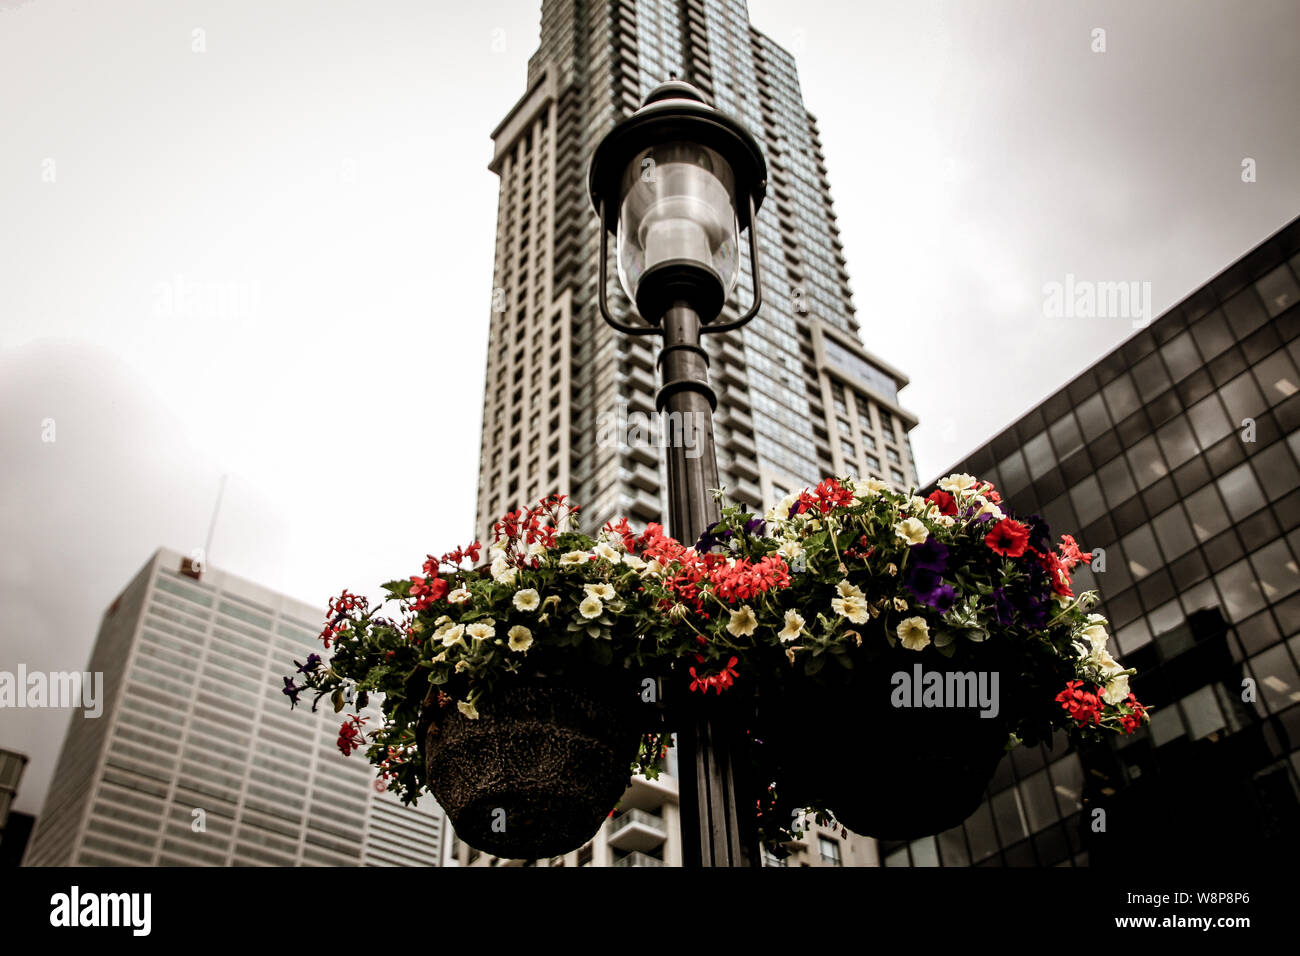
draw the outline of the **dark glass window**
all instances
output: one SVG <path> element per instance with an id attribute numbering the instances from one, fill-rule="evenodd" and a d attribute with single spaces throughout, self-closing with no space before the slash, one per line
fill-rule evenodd
<path id="1" fill-rule="evenodd" d="M 1133 368 L 1133 378 L 1136 383 L 1142 401 L 1147 402 L 1168 388 L 1171 383 L 1164 366 L 1158 353 L 1154 353 L 1137 363 Z"/>
<path id="2" fill-rule="evenodd" d="M 1157 432 L 1157 437 L 1169 468 L 1176 468 L 1195 456 L 1199 452 L 1190 427 L 1185 419 L 1180 417 L 1171 421 Z"/>
<path id="3" fill-rule="evenodd" d="M 998 469 L 1002 476 L 1002 482 L 1001 493 L 1005 495 L 1014 495 L 1028 484 L 1029 479 L 1025 467 L 1023 458 L 1019 451 L 1014 451 L 1005 459 L 999 463 Z"/>
<path id="4" fill-rule="evenodd" d="M 924 837 L 912 842 L 910 846 L 914 867 L 936 867 L 940 865 L 934 837 Z M 834 865 L 842 865 L 838 863 Z"/>
<path id="5" fill-rule="evenodd" d="M 1167 475 L 1168 471 L 1163 462 L 1154 436 L 1149 436 L 1128 450 L 1127 456 L 1140 489 L 1144 488 Z"/>
<path id="6" fill-rule="evenodd" d="M 1175 381 L 1179 381 L 1186 376 L 1201 366 L 1202 362 L 1190 332 L 1183 332 L 1161 347 L 1161 353 Z"/>
<path id="7" fill-rule="evenodd" d="M 1300 391 L 1300 379 L 1287 353 L 1283 350 L 1279 350 L 1256 364 L 1253 371 L 1270 404 L 1276 405 Z"/>
<path id="8" fill-rule="evenodd" d="M 1243 339 L 1261 325 L 1268 319 L 1268 315 L 1253 288 L 1248 286 L 1224 304 L 1224 309 L 1230 325 L 1238 339 Z"/>
<path id="9" fill-rule="evenodd" d="M 1292 705 L 1300 694 L 1300 679 L 1284 644 L 1280 644 L 1250 659 L 1248 663 L 1256 679 L 1261 696 L 1271 712 L 1277 713 Z"/>
<path id="10" fill-rule="evenodd" d="M 1051 439 L 1059 459 L 1063 461 L 1083 446 L 1083 440 L 1073 415 L 1068 413 L 1050 426 Z"/>
<path id="11" fill-rule="evenodd" d="M 1123 538 L 1121 544 L 1127 560 L 1127 565 L 1135 580 L 1139 580 L 1163 565 L 1153 534 L 1149 526 L 1144 525 Z"/>
<path id="12" fill-rule="evenodd" d="M 970 864 L 963 828 L 959 825 L 954 828 L 943 832 L 937 836 L 942 865 L 947 866 L 966 866 Z"/>
<path id="13" fill-rule="evenodd" d="M 1107 415 L 1101 394 L 1097 393 L 1089 398 L 1078 406 L 1077 413 L 1085 441 L 1091 441 L 1107 431 L 1112 427 Z"/>
<path id="14" fill-rule="evenodd" d="M 1049 768 L 1060 808 L 1063 813 L 1069 814 L 1082 809 L 1081 799 L 1083 790 L 1084 778 L 1082 765 L 1077 754 L 1072 753 L 1052 764 Z"/>
<path id="15" fill-rule="evenodd" d="M 1128 374 L 1124 373 L 1106 385 L 1103 390 L 1106 402 L 1114 422 L 1121 422 L 1140 407 L 1141 402 Z"/>
<path id="16" fill-rule="evenodd" d="M 1275 602 L 1294 592 L 1300 585 L 1300 568 L 1297 564 L 1284 540 L 1279 539 L 1251 554 L 1250 559 L 1263 594 L 1269 602 Z"/>
<path id="17" fill-rule="evenodd" d="M 1300 476 L 1286 442 L 1276 442 L 1257 455 L 1252 460 L 1258 477 L 1269 499 L 1274 500 L 1283 496 L 1300 487 Z"/>
<path id="18" fill-rule="evenodd" d="M 1238 624 L 1235 629 L 1238 637 L 1247 654 L 1255 654 L 1276 643 L 1282 637 L 1269 611 L 1262 611 L 1244 622 Z"/>
<path id="19" fill-rule="evenodd" d="M 1187 615 L 1199 610 L 1215 608 L 1219 606 L 1220 600 L 1212 581 L 1206 580 L 1182 592 L 1179 597 L 1184 610 Z"/>
<path id="20" fill-rule="evenodd" d="M 1237 427 L 1246 418 L 1255 418 L 1268 408 L 1256 385 L 1252 375 L 1247 372 L 1238 376 L 1219 390 L 1233 427 Z"/>
<path id="21" fill-rule="evenodd" d="M 1202 448 L 1207 449 L 1231 432 L 1233 427 L 1223 409 L 1222 405 L 1217 396 L 1212 394 L 1188 410 L 1187 417 Z"/>
<path id="22" fill-rule="evenodd" d="M 1089 476 L 1071 487 L 1069 494 L 1082 526 L 1087 526 L 1106 511 L 1106 507 L 1097 478 L 1093 476 Z M 1116 459 L 1122 464 L 1123 459 Z"/>
<path id="23" fill-rule="evenodd" d="M 1243 559 L 1225 569 L 1215 576 L 1216 583 L 1223 598 L 1226 613 L 1230 621 L 1241 621 L 1262 608 L 1264 604 L 1262 595 L 1248 561 Z"/>
<path id="24" fill-rule="evenodd" d="M 1016 788 L 1012 787 L 993 797 L 992 803 L 993 810 L 1003 847 L 1027 836 L 1024 820 Z"/>
<path id="25" fill-rule="evenodd" d="M 1255 286 L 1270 316 L 1276 316 L 1300 300 L 1300 288 L 1287 266 L 1284 263 L 1256 282 Z"/>
<path id="26" fill-rule="evenodd" d="M 1025 779 L 1020 785 L 1025 811 L 1031 832 L 1036 832 L 1054 823 L 1059 817 L 1056 807 L 1047 770 L 1045 768 Z"/>
<path id="27" fill-rule="evenodd" d="M 1027 460 L 1029 473 L 1032 479 L 1037 480 L 1052 470 L 1056 463 L 1048 437 L 1048 433 L 1044 430 L 1026 443 L 1024 447 L 1024 453 Z"/>
<path id="28" fill-rule="evenodd" d="M 1196 539 L 1181 506 L 1177 504 L 1161 514 L 1153 521 L 1152 525 L 1166 558 L 1171 561 L 1195 547 Z"/>
<path id="29" fill-rule="evenodd" d="M 1117 506 L 1135 494 L 1137 489 L 1133 481 L 1125 458 L 1121 456 L 1109 462 L 1098 470 L 1097 475 L 1107 500 L 1112 508 Z"/>
<path id="30" fill-rule="evenodd" d="M 1206 363 L 1233 345 L 1234 337 L 1229 329 L 1221 311 L 1217 310 L 1192 326 L 1191 331 Z"/>
<path id="31" fill-rule="evenodd" d="M 1191 495 L 1184 502 L 1191 519 L 1194 532 L 1202 542 L 1210 540 L 1229 526 L 1230 519 L 1214 486 L 1210 485 Z"/>
<path id="32" fill-rule="evenodd" d="M 996 853 L 999 847 L 993 824 L 991 809 L 989 803 L 985 802 L 965 821 L 965 827 L 970 845 L 973 861 L 978 862 Z"/>
<path id="33" fill-rule="evenodd" d="M 1229 513 L 1234 520 L 1240 521 L 1265 504 L 1264 495 L 1249 465 L 1242 464 L 1218 479 L 1217 483 Z"/>

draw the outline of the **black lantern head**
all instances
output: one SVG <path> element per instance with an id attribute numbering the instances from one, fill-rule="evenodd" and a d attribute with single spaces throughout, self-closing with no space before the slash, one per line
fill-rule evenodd
<path id="1" fill-rule="evenodd" d="M 755 303 L 741 321 L 726 325 L 730 329 L 752 317 L 760 302 L 754 220 L 767 188 L 767 166 L 757 141 L 740 122 L 709 105 L 700 91 L 689 83 L 673 80 L 656 87 L 639 110 L 616 125 L 595 149 L 588 172 L 589 191 L 603 230 L 599 281 L 602 312 L 611 325 L 633 332 L 651 332 L 669 308 L 682 301 L 695 310 L 708 331 L 722 331 L 722 326 L 707 327 L 720 313 L 739 276 L 739 233 L 749 229 L 751 263 L 755 280 Z M 649 327 L 625 327 L 609 316 L 604 289 L 609 232 L 616 235 L 619 280 Z"/>

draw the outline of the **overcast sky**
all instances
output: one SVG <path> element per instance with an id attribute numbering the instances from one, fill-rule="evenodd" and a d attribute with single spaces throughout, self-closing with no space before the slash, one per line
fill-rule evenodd
<path id="1" fill-rule="evenodd" d="M 83 669 L 103 610 L 156 547 L 202 548 L 223 472 L 230 476 L 209 556 L 213 564 L 318 605 L 345 586 L 360 591 L 416 570 L 425 553 L 463 543 L 473 524 L 497 192 L 487 135 L 523 92 L 527 59 L 537 45 L 540 1 L 318 0 L 0 0 L 0 671 Z M 1300 0 L 845 2 L 750 0 L 752 22 L 797 55 L 806 105 L 818 117 L 866 346 L 912 377 L 901 399 L 922 421 L 912 436 L 921 475 L 937 474 L 1133 332 L 1130 319 L 1047 319 L 1042 287 L 1066 279 L 1148 282 L 1157 315 L 1300 212 Z M 69 711 L 0 711 L 0 744 L 33 757 L 15 807 L 40 810 Z M 1255 160 L 1256 182 L 1242 182 L 1244 159 Z"/>

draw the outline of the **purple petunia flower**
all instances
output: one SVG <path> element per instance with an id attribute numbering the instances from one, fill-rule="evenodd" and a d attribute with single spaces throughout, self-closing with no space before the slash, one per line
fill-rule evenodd
<path id="1" fill-rule="evenodd" d="M 1002 626 L 1010 626 L 1014 619 L 1015 609 L 1004 588 L 999 587 L 992 590 L 997 619 Z"/>
<path id="2" fill-rule="evenodd" d="M 924 542 L 910 546 L 910 564 L 913 569 L 922 569 L 935 572 L 938 576 L 946 571 L 949 554 L 949 550 L 946 546 L 932 538 L 927 538 Z"/>
<path id="3" fill-rule="evenodd" d="M 292 677 L 283 677 L 285 685 L 281 692 L 285 694 L 290 698 L 292 710 L 299 702 L 299 695 L 304 688 L 299 687 L 294 684 Z"/>

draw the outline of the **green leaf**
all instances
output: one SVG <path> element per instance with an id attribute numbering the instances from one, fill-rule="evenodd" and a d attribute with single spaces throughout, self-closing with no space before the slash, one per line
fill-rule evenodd
<path id="1" fill-rule="evenodd" d="M 331 700 L 336 713 L 341 712 L 345 707 L 343 687 L 338 687 L 331 696 Z"/>
<path id="2" fill-rule="evenodd" d="M 937 652 L 948 658 L 952 658 L 956 650 L 956 645 L 950 642 L 942 646 L 935 644 Z"/>

